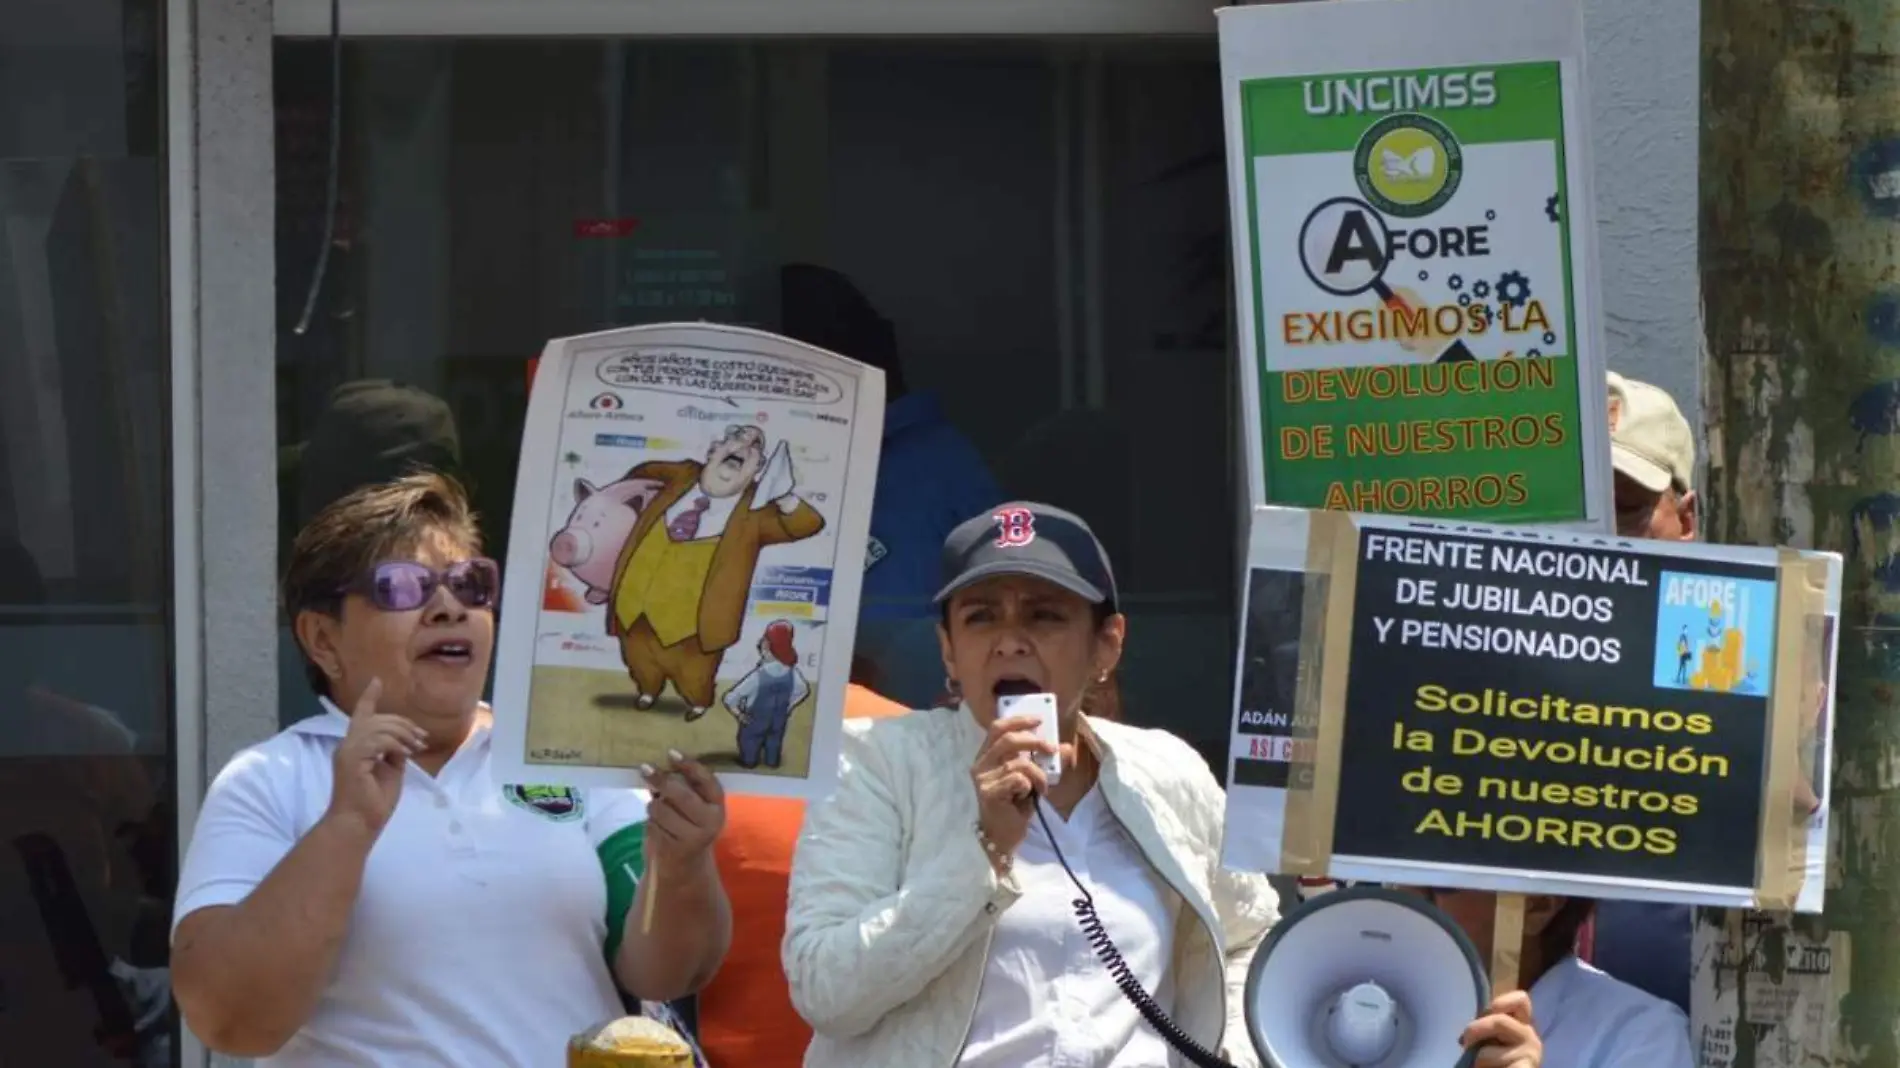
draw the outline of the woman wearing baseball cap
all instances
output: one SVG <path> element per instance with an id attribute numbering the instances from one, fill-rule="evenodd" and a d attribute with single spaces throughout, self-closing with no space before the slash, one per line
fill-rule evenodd
<path id="1" fill-rule="evenodd" d="M 783 959 L 794 1005 L 815 1029 L 806 1064 L 1009 1066 L 1053 1062 L 1100 1067 L 1189 1063 L 1123 991 L 1078 921 L 1075 903 L 1084 886 L 1097 919 L 1131 977 L 1186 1040 L 1239 1065 L 1257 1063 L 1242 1023 L 1240 999 L 1251 951 L 1277 918 L 1276 895 L 1263 877 L 1226 871 L 1219 862 L 1225 796 L 1200 755 L 1170 733 L 1109 722 L 1082 710 L 1083 695 L 1110 677 L 1123 653 L 1126 631 L 1109 562 L 1087 524 L 1067 511 L 1018 502 L 960 524 L 944 545 L 939 634 L 948 687 L 957 705 L 848 726 L 843 770 L 837 792 L 811 810 L 793 864 Z M 999 699 L 1032 692 L 1054 695 L 1060 744 L 1041 742 L 1031 720 L 998 718 Z M 1049 777 L 1031 758 L 1054 752 L 1060 773 Z"/>

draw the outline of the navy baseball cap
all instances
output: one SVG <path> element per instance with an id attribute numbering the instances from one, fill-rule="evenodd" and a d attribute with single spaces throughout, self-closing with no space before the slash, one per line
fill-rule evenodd
<path id="1" fill-rule="evenodd" d="M 1115 612 L 1118 596 L 1108 557 L 1087 523 L 1074 514 L 1049 505 L 1031 502 L 1011 502 L 959 524 L 944 541 L 941 566 L 944 584 L 934 599 L 940 606 L 957 591 L 985 579 L 1006 574 L 1041 578 Z"/>

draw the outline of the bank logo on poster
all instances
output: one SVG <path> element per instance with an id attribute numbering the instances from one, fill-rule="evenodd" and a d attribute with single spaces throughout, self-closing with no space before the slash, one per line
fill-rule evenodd
<path id="1" fill-rule="evenodd" d="M 1772 582 L 1665 571 L 1661 575 L 1657 622 L 1654 684 L 1660 687 L 1765 696 L 1771 681 L 1777 592 Z"/>
<path id="2" fill-rule="evenodd" d="M 1455 138 L 1446 126 L 1420 114 L 1391 115 L 1368 128 L 1354 155 L 1353 168 L 1360 190 L 1381 212 L 1405 218 L 1426 216 L 1444 206 L 1456 192 L 1463 175 L 1463 155 Z"/>

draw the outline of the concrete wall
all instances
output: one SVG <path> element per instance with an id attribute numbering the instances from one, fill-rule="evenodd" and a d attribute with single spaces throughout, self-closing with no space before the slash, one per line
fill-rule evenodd
<path id="1" fill-rule="evenodd" d="M 170 0 L 167 6 L 171 225 L 175 564 L 179 592 L 176 642 L 180 847 L 189 835 L 203 787 L 236 750 L 272 734 L 277 724 L 275 569 L 275 358 L 274 167 L 271 104 L 271 0 Z M 187 1034 L 180 1050 L 183 1068 L 203 1068 L 205 1050 Z M 216 1066 L 248 1063 L 214 1056 Z"/>
<path id="2" fill-rule="evenodd" d="M 1585 8 L 1603 303 L 1611 369 L 1658 385 L 1673 394 L 1693 425 L 1700 426 L 1698 200 L 1700 9 L 1694 0 L 1587 0 Z"/>

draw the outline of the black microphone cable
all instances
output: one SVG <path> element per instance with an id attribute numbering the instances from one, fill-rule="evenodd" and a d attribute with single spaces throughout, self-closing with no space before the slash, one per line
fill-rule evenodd
<path id="1" fill-rule="evenodd" d="M 1142 985 L 1113 943 L 1096 911 L 1092 896 L 1068 863 L 1046 818 L 1040 796 L 1033 795 L 1037 816 L 1059 863 L 1081 895 L 1073 901 L 1074 912 L 1094 951 L 1124 996 L 1140 1013 L 1161 1037 L 1200 1068 L 1236 1068 L 1215 1053 L 1198 1044 L 1164 1013 L 1153 997 Z"/>

